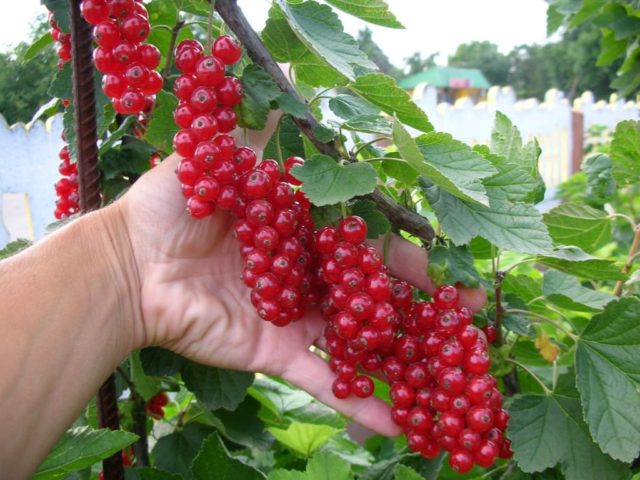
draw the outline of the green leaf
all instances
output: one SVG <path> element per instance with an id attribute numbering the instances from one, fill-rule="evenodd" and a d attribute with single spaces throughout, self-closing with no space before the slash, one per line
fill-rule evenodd
<path id="1" fill-rule="evenodd" d="M 238 115 L 238 126 L 259 130 L 265 127 L 268 114 L 271 108 L 271 102 L 279 98 L 282 93 L 269 74 L 263 68 L 256 64 L 250 64 L 244 69 L 241 80 L 243 88 L 243 101 L 235 108 Z"/>
<path id="2" fill-rule="evenodd" d="M 489 201 L 484 188 L 480 180 L 496 173 L 492 165 L 482 156 L 463 143 L 453 139 L 448 133 L 434 132 L 422 135 L 414 140 L 399 121 L 395 121 L 393 125 L 393 138 L 400 154 L 409 165 L 436 185 L 452 195 L 461 199 L 482 204 L 488 206 Z"/>
<path id="3" fill-rule="evenodd" d="M 622 39 L 637 35 L 640 30 L 640 19 L 637 15 L 632 13 L 634 11 L 629 12 L 623 5 L 612 2 L 605 6 L 600 14 L 594 21 L 595 24 L 601 27 L 607 28 L 614 32 L 617 40 Z"/>
<path id="4" fill-rule="evenodd" d="M 159 347 L 148 347 L 140 351 L 140 358 L 143 369 L 147 375 L 156 376 L 169 376 L 178 373 L 183 366 L 188 362 L 185 358 L 170 351 Z"/>
<path id="5" fill-rule="evenodd" d="M 305 157 L 304 145 L 300 130 L 291 117 L 286 117 L 282 119 L 279 130 L 280 147 L 283 159 L 293 156 Z M 263 152 L 263 158 L 270 158 L 274 159 L 278 158 L 276 142 L 276 134 L 279 132 L 276 130 L 270 139 Z"/>
<path id="6" fill-rule="evenodd" d="M 603 154 L 595 154 L 585 159 L 582 164 L 581 169 L 585 173 L 587 181 L 587 193 L 603 203 L 609 200 L 615 195 L 616 189 L 616 185 L 612 175 L 612 162 L 610 156 Z"/>
<path id="7" fill-rule="evenodd" d="M 140 357 L 140 351 L 135 351 L 129 356 L 130 362 L 131 380 L 135 385 L 137 393 L 147 401 L 160 391 L 161 387 L 159 379 L 146 375 L 144 371 Z"/>
<path id="8" fill-rule="evenodd" d="M 627 477 L 629 473 L 627 466 L 616 461 L 604 454 L 592 440 L 583 419 L 579 401 L 574 392 L 543 395 L 526 395 L 514 398 L 509 410 L 511 417 L 507 434 L 512 441 L 515 461 L 524 472 L 540 472 L 559 463 L 566 480 L 619 480 Z"/>
<path id="9" fill-rule="evenodd" d="M 640 121 L 626 120 L 617 124 L 611 145 L 612 174 L 619 186 L 640 184 Z"/>
<path id="10" fill-rule="evenodd" d="M 68 62 L 63 65 L 62 69 L 57 70 L 51 84 L 47 90 L 47 94 L 52 97 L 56 97 L 62 99 L 72 99 L 72 77 L 71 62 Z"/>
<path id="11" fill-rule="evenodd" d="M 172 93 L 162 90 L 156 95 L 156 103 L 151 115 L 144 139 L 160 151 L 167 153 L 173 151 L 172 141 L 175 134 L 179 129 L 175 124 L 173 118 L 173 113 L 178 104 L 178 100 Z"/>
<path id="12" fill-rule="evenodd" d="M 377 67 L 369 59 L 365 53 L 361 51 L 355 39 L 343 31 L 342 24 L 337 16 L 329 6 L 320 4 L 312 0 L 308 0 L 302 3 L 293 4 L 282 0 L 278 0 L 277 4 L 284 13 L 291 28 L 305 46 L 312 52 L 340 73 L 350 80 L 354 80 L 356 76 L 355 67 L 359 67 L 372 70 Z"/>
<path id="13" fill-rule="evenodd" d="M 567 202 L 559 205 L 543 215 L 543 219 L 549 230 L 549 233 L 556 244 L 569 245 L 575 245 L 587 252 L 593 252 L 612 241 L 611 220 L 607 213 L 601 210 L 595 209 L 587 205 Z"/>
<path id="14" fill-rule="evenodd" d="M 268 476 L 268 480 L 306 480 L 307 478 L 305 472 L 301 472 L 296 470 L 292 470 L 290 471 L 282 469 L 275 469 L 270 472 Z"/>
<path id="15" fill-rule="evenodd" d="M 547 271 L 543 278 L 543 288 L 544 296 L 552 303 L 562 308 L 575 311 L 595 312 L 602 310 L 606 304 L 613 300 L 615 297 L 609 293 L 601 292 L 582 286 L 575 277 L 556 271 Z"/>
<path id="16" fill-rule="evenodd" d="M 349 89 L 371 103 L 379 107 L 385 112 L 393 116 L 395 115 L 401 122 L 424 132 L 429 132 L 433 131 L 433 127 L 424 111 L 419 108 L 411 99 L 407 92 L 396 85 L 395 81 L 392 77 L 379 73 L 372 73 L 360 76 L 353 82 L 348 85 Z"/>
<path id="17" fill-rule="evenodd" d="M 113 148 L 105 152 L 100 159 L 100 166 L 106 180 L 112 179 L 122 174 L 131 173 L 141 174 L 149 170 L 150 166 L 149 160 L 151 156 L 157 150 L 148 144 L 130 137 L 128 142 L 124 143 L 118 148 Z"/>
<path id="18" fill-rule="evenodd" d="M 554 33 L 561 27 L 564 22 L 565 18 L 566 18 L 564 14 L 560 13 L 554 5 L 548 5 L 547 10 L 547 27 L 546 31 L 549 38 Z"/>
<path id="19" fill-rule="evenodd" d="M 408 186 L 413 186 L 419 177 L 419 173 L 405 161 L 383 160 L 381 163 L 382 169 L 386 175 L 399 181 Z M 385 158 L 400 158 L 400 155 L 396 151 L 385 156 Z"/>
<path id="20" fill-rule="evenodd" d="M 114 431 L 106 429 L 95 430 L 85 426 L 68 430 L 52 450 L 32 478 L 38 480 L 61 478 L 74 471 L 86 468 L 103 459 L 107 458 L 136 441 L 139 437 L 132 433 L 124 431 Z"/>
<path id="21" fill-rule="evenodd" d="M 53 16 L 57 23 L 61 31 L 66 32 L 70 32 L 70 22 L 69 5 L 68 1 L 64 0 L 40 0 L 40 3 L 53 13 Z"/>
<path id="22" fill-rule="evenodd" d="M 29 240 L 20 238 L 9 243 L 4 246 L 0 251 L 0 260 L 7 258 L 29 247 L 33 243 Z"/>
<path id="23" fill-rule="evenodd" d="M 424 478 L 411 468 L 405 465 L 401 464 L 397 464 L 394 471 L 394 478 L 397 480 L 421 480 Z"/>
<path id="24" fill-rule="evenodd" d="M 204 441 L 214 430 L 210 427 L 199 423 L 189 423 L 182 428 L 160 438 L 153 449 L 152 453 L 155 460 L 155 466 L 169 472 L 179 474 L 186 480 L 190 480 L 193 478 L 191 467 L 194 459 L 199 452 Z"/>
<path id="25" fill-rule="evenodd" d="M 254 373 L 221 369 L 189 362 L 180 369 L 186 387 L 196 395 L 198 399 L 211 409 L 223 408 L 227 410 L 234 410 L 242 401 L 245 397 L 247 388 L 253 383 Z"/>
<path id="26" fill-rule="evenodd" d="M 309 457 L 314 452 L 320 448 L 333 436 L 342 430 L 327 425 L 317 424 L 313 424 L 298 422 L 294 422 L 289 425 L 287 429 L 283 429 L 272 427 L 267 429 L 277 440 L 288 448 L 304 456 Z"/>
<path id="27" fill-rule="evenodd" d="M 212 413 L 221 421 L 222 425 L 217 427 L 222 435 L 235 443 L 251 448 L 255 448 L 265 450 L 269 449 L 274 440 L 265 431 L 264 424 L 258 416 L 261 405 L 258 401 L 248 395 L 241 404 L 232 412 L 222 409 L 216 410 Z"/>
<path id="28" fill-rule="evenodd" d="M 343 11 L 359 18 L 369 23 L 391 28 L 404 28 L 403 26 L 389 10 L 388 5 L 382 0 L 327 0 L 328 3 Z"/>
<path id="29" fill-rule="evenodd" d="M 282 93 L 276 100 L 278 107 L 281 110 L 286 114 L 292 115 L 297 118 L 305 118 L 309 112 L 309 108 L 306 104 L 301 102 L 288 93 Z"/>
<path id="30" fill-rule="evenodd" d="M 53 43 L 53 39 L 50 32 L 48 31 L 32 43 L 24 53 L 22 58 L 23 62 L 27 62 L 35 57 L 45 49 L 45 48 Z"/>
<path id="31" fill-rule="evenodd" d="M 366 221 L 368 229 L 367 238 L 374 239 L 390 231 L 391 225 L 385 215 L 378 210 L 374 202 L 369 200 L 360 200 L 355 202 L 351 208 L 351 213 L 361 217 Z"/>
<path id="32" fill-rule="evenodd" d="M 428 275 L 436 286 L 447 284 L 452 285 L 459 282 L 466 286 L 475 288 L 479 285 L 480 275 L 474 265 L 474 259 L 467 247 L 457 247 L 452 245 L 448 247 L 437 245 L 429 251 Z"/>
<path id="33" fill-rule="evenodd" d="M 542 296 L 543 292 L 541 282 L 527 275 L 507 275 L 503 281 L 503 290 L 514 294 L 521 298 L 525 302 L 527 303 L 536 298 Z"/>
<path id="34" fill-rule="evenodd" d="M 605 308 L 604 312 L 593 317 L 582 333 L 578 342 L 576 353 L 576 365 L 577 385 L 581 396 L 585 418 L 592 436 L 604 452 L 619 460 L 630 462 L 637 457 L 640 440 L 640 418 L 637 414 L 640 409 L 640 364 L 637 360 L 640 356 L 640 299 L 629 297 L 610 302 Z"/>
<path id="35" fill-rule="evenodd" d="M 312 131 L 317 140 L 323 143 L 327 143 L 334 139 L 337 135 L 337 132 L 330 128 L 321 124 L 317 124 L 319 125 L 314 126 Z"/>
<path id="36" fill-rule="evenodd" d="M 125 480 L 183 480 L 182 476 L 154 468 L 146 467 L 140 467 L 136 468 L 125 468 Z"/>
<path id="37" fill-rule="evenodd" d="M 231 456 L 223 444 L 218 434 L 214 433 L 203 442 L 202 447 L 193 462 L 192 470 L 194 480 L 208 480 L 214 478 L 217 480 L 248 480 L 261 479 L 266 478 L 264 474 L 252 467 Z"/>
<path id="38" fill-rule="evenodd" d="M 377 115 L 380 110 L 362 98 L 357 96 L 344 94 L 340 94 L 331 98 L 328 103 L 330 110 L 336 115 L 346 120 L 348 120 L 354 117 L 364 115 Z"/>
<path id="39" fill-rule="evenodd" d="M 625 40 L 617 40 L 615 36 L 615 32 L 609 30 L 605 30 L 601 39 L 600 46 L 600 53 L 596 62 L 596 66 L 600 67 L 612 64 L 617 58 L 624 55 L 628 42 Z"/>
<path id="40" fill-rule="evenodd" d="M 291 170 L 292 175 L 303 182 L 302 189 L 307 195 L 310 201 L 318 206 L 333 204 L 346 201 L 356 196 L 370 193 L 375 189 L 377 178 L 376 170 L 368 163 L 354 163 L 341 165 L 327 155 L 317 154 L 311 157 L 301 166 L 296 166 Z"/>
<path id="41" fill-rule="evenodd" d="M 538 198 L 538 194 L 541 188 L 544 189 L 544 184 L 541 178 L 534 178 L 531 174 L 529 170 L 525 165 L 507 160 L 504 156 L 493 154 L 488 152 L 483 155 L 493 166 L 497 170 L 496 174 L 483 180 L 483 184 L 486 188 L 490 196 L 502 195 L 511 201 L 516 202 L 520 201 L 528 203 L 534 203 Z M 474 150 L 480 152 L 483 150 L 475 146 Z"/>
<path id="42" fill-rule="evenodd" d="M 342 129 L 353 131 L 369 133 L 379 133 L 385 135 L 391 135 L 392 129 L 392 125 L 390 121 L 378 115 L 358 115 L 353 117 L 352 117 L 341 125 Z"/>
<path id="43" fill-rule="evenodd" d="M 136 122 L 136 118 L 133 116 L 126 116 L 123 122 L 119 125 L 117 129 L 109 134 L 108 138 L 101 143 L 99 149 L 99 153 L 100 155 L 104 154 L 108 151 L 120 140 L 126 135 L 130 132 L 131 126 Z"/>
<path id="44" fill-rule="evenodd" d="M 323 451 L 315 454 L 307 464 L 306 468 L 307 478 L 310 480 L 349 480 L 353 478 L 351 473 L 350 466 L 345 460 L 330 452 Z"/>
<path id="45" fill-rule="evenodd" d="M 491 199 L 488 207 L 474 203 L 467 203 L 442 190 L 428 181 L 421 179 L 420 183 L 427 198 L 444 230 L 456 245 L 466 244 L 476 236 L 481 236 L 500 248 L 521 253 L 542 253 L 550 251 L 552 247 L 552 243 L 545 225 L 542 222 L 540 213 L 531 205 L 519 203 L 514 204 L 502 199 Z"/>
<path id="46" fill-rule="evenodd" d="M 536 258 L 537 262 L 568 274 L 584 278 L 596 280 L 625 280 L 626 276 L 621 271 L 614 261 L 601 259 L 590 255 L 586 253 L 577 247 L 565 246 L 555 248 L 550 252 Z"/>

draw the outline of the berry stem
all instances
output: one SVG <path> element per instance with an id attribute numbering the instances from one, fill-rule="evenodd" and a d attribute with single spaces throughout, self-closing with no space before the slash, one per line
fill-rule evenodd
<path id="1" fill-rule="evenodd" d="M 171 36 L 165 66 L 162 74 L 163 80 L 167 81 L 166 80 L 170 74 L 173 61 L 174 51 L 177 39 L 178 36 L 181 30 L 185 25 L 185 21 L 179 20 L 174 26 L 171 31 Z"/>
<path id="2" fill-rule="evenodd" d="M 636 226 L 634 235 L 627 259 L 624 265 L 622 270 L 625 276 L 628 275 L 635 260 L 638 256 L 638 251 L 640 248 L 640 226 Z M 616 284 L 613 292 L 615 296 L 620 297 L 622 293 L 624 282 L 624 280 L 619 280 Z"/>
<path id="3" fill-rule="evenodd" d="M 284 171 L 284 162 L 281 145 L 280 136 L 281 127 L 284 116 L 283 114 L 278 120 L 277 126 L 275 132 L 275 140 L 276 160 L 281 170 Z"/>
<path id="4" fill-rule="evenodd" d="M 210 5 L 208 21 L 207 29 L 206 48 L 206 52 L 211 52 L 211 48 L 213 43 L 213 23 L 214 19 L 215 9 L 216 0 L 210 0 Z"/>
<path id="5" fill-rule="evenodd" d="M 379 137 L 372 140 L 368 142 L 361 144 L 353 151 L 352 156 L 355 157 L 363 150 L 369 146 L 381 141 L 387 141 L 391 140 L 390 137 L 384 136 L 383 137 Z M 385 158 L 376 158 L 379 160 L 388 160 Z M 391 159 L 394 160 L 398 160 L 402 161 L 406 163 L 403 159 Z"/>

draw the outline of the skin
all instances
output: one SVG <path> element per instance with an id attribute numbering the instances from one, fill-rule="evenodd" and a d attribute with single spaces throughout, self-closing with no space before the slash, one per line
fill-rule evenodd
<path id="1" fill-rule="evenodd" d="M 330 391 L 333 375 L 326 362 L 309 349 L 320 340 L 324 323 L 317 313 L 311 312 L 301 321 L 281 329 L 259 319 L 249 300 L 249 291 L 240 280 L 242 265 L 238 246 L 232 234 L 233 219 L 224 211 L 197 222 L 185 215 L 185 202 L 173 172 L 180 159 L 174 154 L 143 177 L 120 200 L 99 211 L 81 217 L 21 253 L 0 263 L 0 332 L 0 426 L 0 471 L 10 479 L 28 478 L 115 367 L 134 350 L 151 345 L 163 346 L 202 364 L 278 375 L 371 429 L 389 437 L 401 433 L 390 419 L 388 406 L 376 398 L 336 400 Z M 392 273 L 429 292 L 433 289 L 426 275 L 427 252 L 395 236 L 390 242 L 388 264 Z M 462 303 L 477 311 L 485 303 L 485 291 L 464 290 Z M 249 135 L 249 142 L 260 154 L 270 129 L 265 132 Z M 269 124 L 271 130 L 278 117 L 271 116 Z"/>

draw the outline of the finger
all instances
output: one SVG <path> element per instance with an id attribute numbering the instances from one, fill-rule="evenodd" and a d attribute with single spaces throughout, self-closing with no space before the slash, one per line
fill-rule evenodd
<path id="1" fill-rule="evenodd" d="M 428 267 L 428 257 L 427 250 L 412 243 L 392 233 L 387 249 L 385 262 L 393 275 L 406 281 L 429 294 L 433 294 L 435 287 L 427 275 Z M 460 305 L 467 307 L 474 312 L 480 311 L 487 301 L 485 288 L 481 287 L 476 289 L 459 286 Z M 377 239 L 368 242 L 384 255 L 384 237 L 382 236 Z"/>
<path id="2" fill-rule="evenodd" d="M 333 395 L 331 387 L 335 377 L 325 361 L 309 351 L 305 351 L 296 357 L 289 365 L 281 377 L 311 394 L 321 402 L 339 411 L 352 419 L 356 422 L 386 436 L 396 436 L 402 433 L 401 429 L 392 422 L 390 415 L 390 406 L 374 396 L 363 399 L 352 396 L 346 399 L 338 399 Z"/>

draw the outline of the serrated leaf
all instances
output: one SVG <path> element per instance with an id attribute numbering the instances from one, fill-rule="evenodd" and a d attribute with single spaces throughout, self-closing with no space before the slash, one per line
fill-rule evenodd
<path id="1" fill-rule="evenodd" d="M 559 464 L 566 480 L 619 480 L 627 477 L 629 473 L 627 466 L 614 460 L 603 453 L 592 440 L 583 419 L 579 401 L 575 393 L 564 392 L 545 395 L 526 395 L 514 398 L 509 410 L 511 417 L 507 433 L 512 442 L 512 448 L 514 452 L 514 460 L 524 472 L 539 472 Z"/>
<path id="2" fill-rule="evenodd" d="M 141 174 L 149 170 L 150 166 L 149 160 L 152 154 L 156 152 L 155 148 L 143 142 L 131 137 L 128 142 L 124 143 L 118 148 L 113 148 L 105 152 L 100 159 L 100 167 L 103 173 L 105 179 L 109 180 L 124 173 L 132 173 Z"/>
<path id="3" fill-rule="evenodd" d="M 587 205 L 567 202 L 559 205 L 543 215 L 543 219 L 549 230 L 549 233 L 556 244 L 569 245 L 575 245 L 587 252 L 594 252 L 612 240 L 611 220 L 607 213 L 601 210 L 595 209 Z"/>
<path id="4" fill-rule="evenodd" d="M 182 428 L 160 438 L 154 447 L 152 453 L 155 460 L 155 466 L 169 472 L 181 475 L 182 479 L 189 480 L 193 479 L 191 468 L 194 459 L 199 452 L 204 441 L 214 430 L 213 428 L 199 423 L 189 423 Z"/>
<path id="5" fill-rule="evenodd" d="M 327 0 L 328 3 L 343 11 L 359 18 L 369 23 L 391 28 L 405 28 L 396 18 L 394 14 L 390 12 L 387 4 L 382 0 Z"/>
<path id="6" fill-rule="evenodd" d="M 339 94 L 336 96 L 331 98 L 328 103 L 330 109 L 334 114 L 343 119 L 348 120 L 354 117 L 364 115 L 377 115 L 380 110 L 362 98 L 354 95 Z"/>
<path id="7" fill-rule="evenodd" d="M 220 369 L 189 362 L 181 368 L 182 377 L 187 388 L 194 393 L 199 400 L 211 409 L 223 408 L 227 410 L 234 410 L 245 398 L 247 389 L 254 381 L 254 373 Z"/>
<path id="8" fill-rule="evenodd" d="M 40 0 L 40 3 L 46 7 L 53 15 L 61 31 L 66 32 L 70 32 L 70 24 L 69 3 L 65 0 Z"/>
<path id="9" fill-rule="evenodd" d="M 50 32 L 46 32 L 31 44 L 28 48 L 24 53 L 22 57 L 23 62 L 27 62 L 35 57 L 45 49 L 45 48 L 53 43 L 53 39 Z"/>
<path id="10" fill-rule="evenodd" d="M 378 115 L 359 115 L 351 118 L 341 125 L 342 129 L 352 131 L 377 134 L 391 135 L 392 129 L 392 125 L 390 121 Z"/>
<path id="11" fill-rule="evenodd" d="M 158 347 L 148 347 L 141 350 L 140 356 L 141 363 L 145 374 L 155 376 L 168 376 L 178 373 L 188 360 L 181 356 L 169 350 Z"/>
<path id="12" fill-rule="evenodd" d="M 215 477 L 216 480 L 256 480 L 266 478 L 264 474 L 252 467 L 231 456 L 225 447 L 217 433 L 213 433 L 204 441 L 200 450 L 193 462 L 192 470 L 194 480 L 208 480 Z"/>
<path id="13" fill-rule="evenodd" d="M 29 240 L 20 238 L 9 243 L 4 246 L 0 251 L 0 260 L 11 256 L 23 250 L 31 245 L 33 243 Z"/>
<path id="14" fill-rule="evenodd" d="M 547 10 L 546 23 L 547 27 L 546 31 L 548 37 L 552 35 L 561 27 L 565 19 L 566 18 L 564 14 L 560 13 L 554 5 L 548 5 Z"/>
<path id="15" fill-rule="evenodd" d="M 52 97 L 56 97 L 62 99 L 72 99 L 72 77 L 71 62 L 68 62 L 63 65 L 62 69 L 56 71 L 55 75 L 47 91 L 47 94 Z"/>
<path id="16" fill-rule="evenodd" d="M 640 30 L 640 19 L 636 14 L 627 11 L 624 5 L 616 3 L 608 3 L 602 10 L 600 14 L 594 21 L 595 24 L 601 27 L 609 29 L 614 32 L 616 39 L 624 39 L 636 35 Z"/>
<path id="17" fill-rule="evenodd" d="M 396 121 L 393 128 L 393 135 L 394 141 L 401 155 L 413 168 L 432 182 L 454 196 L 467 201 L 479 203 L 488 206 L 489 201 L 484 187 L 480 181 L 497 173 L 494 167 L 482 156 L 463 143 L 454 139 L 448 134 L 440 132 L 433 132 L 419 136 L 414 141 L 400 123 Z"/>
<path id="18" fill-rule="evenodd" d="M 130 374 L 131 380 L 135 385 L 137 393 L 146 401 L 150 399 L 161 390 L 160 380 L 146 374 L 143 368 L 140 358 L 140 351 L 135 351 L 130 356 Z"/>
<path id="19" fill-rule="evenodd" d="M 162 90 L 156 95 L 156 103 L 151 115 L 144 139 L 158 150 L 167 153 L 173 151 L 172 143 L 173 137 L 179 128 L 175 124 L 173 118 L 173 113 L 178 104 L 178 100 L 172 93 Z"/>
<path id="20" fill-rule="evenodd" d="M 429 251 L 428 275 L 436 286 L 447 284 L 452 285 L 459 282 L 468 287 L 476 287 L 479 285 L 480 275 L 474 265 L 474 259 L 467 247 L 457 247 L 452 245 L 448 247 L 437 245 Z"/>
<path id="21" fill-rule="evenodd" d="M 307 464 L 306 468 L 306 472 L 308 480 L 349 480 L 353 478 L 351 473 L 350 466 L 345 460 L 330 452 L 323 451 L 315 454 Z"/>
<path id="22" fill-rule="evenodd" d="M 457 246 L 469 243 L 474 237 L 479 236 L 484 238 L 500 248 L 521 253 L 543 253 L 552 250 L 552 243 L 546 227 L 543 223 L 540 213 L 531 205 L 519 203 L 511 203 L 503 199 L 491 199 L 488 207 L 474 203 L 467 203 L 444 191 L 428 181 L 420 179 L 421 186 L 444 231 Z"/>
<path id="23" fill-rule="evenodd" d="M 586 253 L 577 247 L 570 247 L 562 246 L 555 248 L 550 252 L 536 258 L 537 262 L 568 274 L 584 278 L 598 280 L 625 280 L 626 277 L 614 261 L 601 259 L 590 255 Z"/>
<path id="24" fill-rule="evenodd" d="M 594 312 L 602 310 L 606 304 L 613 300 L 615 297 L 608 293 L 590 289 L 581 285 L 575 277 L 556 271 L 547 271 L 543 278 L 543 292 L 545 297 L 552 303 L 562 308 L 575 311 Z"/>
<path id="25" fill-rule="evenodd" d="M 305 118 L 309 112 L 309 108 L 306 104 L 301 102 L 288 93 L 282 93 L 276 100 L 278 107 L 281 110 L 286 114 L 292 115 L 297 118 Z"/>
<path id="26" fill-rule="evenodd" d="M 271 102 L 277 99 L 282 93 L 272 78 L 263 68 L 256 64 L 250 64 L 243 71 L 241 80 L 243 89 L 243 97 L 242 102 L 235 108 L 238 115 L 238 126 L 259 130 L 265 127 L 268 114 L 271 108 Z"/>
<path id="27" fill-rule="evenodd" d="M 587 193 L 595 198 L 599 201 L 604 202 L 611 199 L 615 194 L 616 188 L 616 184 L 612 176 L 612 162 L 610 156 L 603 154 L 595 154 L 585 159 L 582 164 L 581 169 L 585 173 L 587 181 Z"/>
<path id="28" fill-rule="evenodd" d="M 525 302 L 527 303 L 536 298 L 541 297 L 543 293 L 541 281 L 533 278 L 527 275 L 510 275 L 512 274 L 506 276 L 503 282 L 503 290 L 514 294 L 521 298 Z"/>
<path id="29" fill-rule="evenodd" d="M 316 154 L 306 160 L 303 166 L 296 166 L 291 170 L 292 175 L 303 182 L 302 189 L 308 197 L 311 202 L 318 206 L 333 204 L 346 201 L 356 196 L 370 193 L 376 188 L 377 176 L 375 169 L 368 163 L 354 163 L 343 165 L 338 164 L 335 160 L 328 156 L 320 154 Z"/>
<path id="30" fill-rule="evenodd" d="M 213 413 L 220 421 L 222 425 L 217 427 L 222 435 L 235 443 L 251 448 L 255 448 L 265 450 L 269 449 L 273 442 L 273 440 L 265 430 L 265 425 L 259 417 L 259 411 L 262 405 L 252 397 L 247 396 L 241 404 L 232 412 L 223 409 L 215 410 Z"/>
<path id="31" fill-rule="evenodd" d="M 268 476 L 268 480 L 306 480 L 307 478 L 305 472 L 294 470 L 275 469 L 270 472 Z"/>
<path id="32" fill-rule="evenodd" d="M 305 152 L 301 132 L 291 117 L 285 117 L 281 122 L 279 132 L 280 147 L 283 159 L 293 156 L 305 157 Z M 278 131 L 277 129 L 270 139 L 263 152 L 263 158 L 270 158 L 274 159 L 278 158 L 276 142 L 276 135 Z"/>
<path id="33" fill-rule="evenodd" d="M 367 234 L 367 238 L 374 239 L 390 231 L 391 225 L 386 216 L 377 209 L 375 203 L 369 200 L 359 200 L 352 205 L 351 209 L 351 213 L 361 217 L 366 221 L 368 229 Z"/>
<path id="34" fill-rule="evenodd" d="M 611 152 L 612 168 L 613 177 L 620 186 L 637 184 L 640 183 L 640 121 L 626 120 L 617 124 L 611 145 Z"/>
<path id="35" fill-rule="evenodd" d="M 125 480 L 184 480 L 182 476 L 161 470 L 156 468 L 144 467 L 139 467 L 135 468 L 125 468 Z"/>
<path id="36" fill-rule="evenodd" d="M 288 448 L 304 456 L 308 457 L 321 447 L 334 435 L 342 430 L 327 425 L 317 424 L 311 424 L 299 422 L 293 422 L 285 429 L 271 427 L 267 429 L 277 440 Z"/>
<path id="37" fill-rule="evenodd" d="M 401 464 L 397 464 L 394 471 L 394 478 L 397 480 L 421 480 L 424 478 L 411 468 L 405 465 Z"/>
<path id="38" fill-rule="evenodd" d="M 504 156 L 493 154 L 487 152 L 483 155 L 493 166 L 497 170 L 496 174 L 483 180 L 483 184 L 487 190 L 490 196 L 499 194 L 498 192 L 509 200 L 515 202 L 520 201 L 529 203 L 533 203 L 537 198 L 537 193 L 540 189 L 541 179 L 537 179 L 533 177 L 528 169 L 524 165 L 507 160 Z M 479 151 L 475 147 L 474 150 Z"/>
<path id="39" fill-rule="evenodd" d="M 38 480 L 63 478 L 70 473 L 88 467 L 101 460 L 107 458 L 136 441 L 139 437 L 132 433 L 118 430 L 114 431 L 106 429 L 95 430 L 89 427 L 85 426 L 71 429 L 66 432 L 49 454 L 32 478 Z"/>
<path id="40" fill-rule="evenodd" d="M 393 158 L 401 159 L 399 153 L 395 152 L 385 155 L 389 160 L 384 160 L 380 163 L 385 174 L 409 186 L 413 186 L 420 175 L 418 171 L 417 171 L 407 163 L 403 161 L 390 160 Z"/>
<path id="41" fill-rule="evenodd" d="M 601 314 L 595 315 L 581 334 L 576 351 L 576 367 L 577 383 L 584 409 L 584 415 L 593 437 L 604 452 L 619 460 L 630 462 L 637 457 L 640 440 L 640 417 L 636 414 L 640 409 L 640 364 L 637 360 L 640 356 L 640 299 L 629 297 L 610 302 Z"/>
<path id="42" fill-rule="evenodd" d="M 595 65 L 599 67 L 609 65 L 615 61 L 616 59 L 624 54 L 627 47 L 627 40 L 617 40 L 615 37 L 615 32 L 608 30 L 604 30 L 600 43 L 600 52 Z"/>
<path id="43" fill-rule="evenodd" d="M 372 70 L 377 67 L 369 59 L 365 53 L 361 51 L 355 39 L 343 31 L 342 24 L 338 17 L 329 6 L 320 4 L 312 0 L 294 4 L 282 0 L 278 0 L 277 4 L 285 15 L 290 27 L 305 46 L 312 52 L 349 80 L 354 80 L 356 76 L 355 67 L 359 67 Z"/>
<path id="44" fill-rule="evenodd" d="M 322 124 L 318 124 L 314 126 L 312 131 L 317 140 L 323 143 L 327 143 L 336 138 L 337 132 L 330 128 Z"/>
<path id="45" fill-rule="evenodd" d="M 389 115 L 396 116 L 401 122 L 424 132 L 429 132 L 433 131 L 433 127 L 424 111 L 419 108 L 411 99 L 406 91 L 397 86 L 395 80 L 391 77 L 381 73 L 372 73 L 360 76 L 353 82 L 349 84 L 348 88 L 371 103 L 377 106 Z"/>

